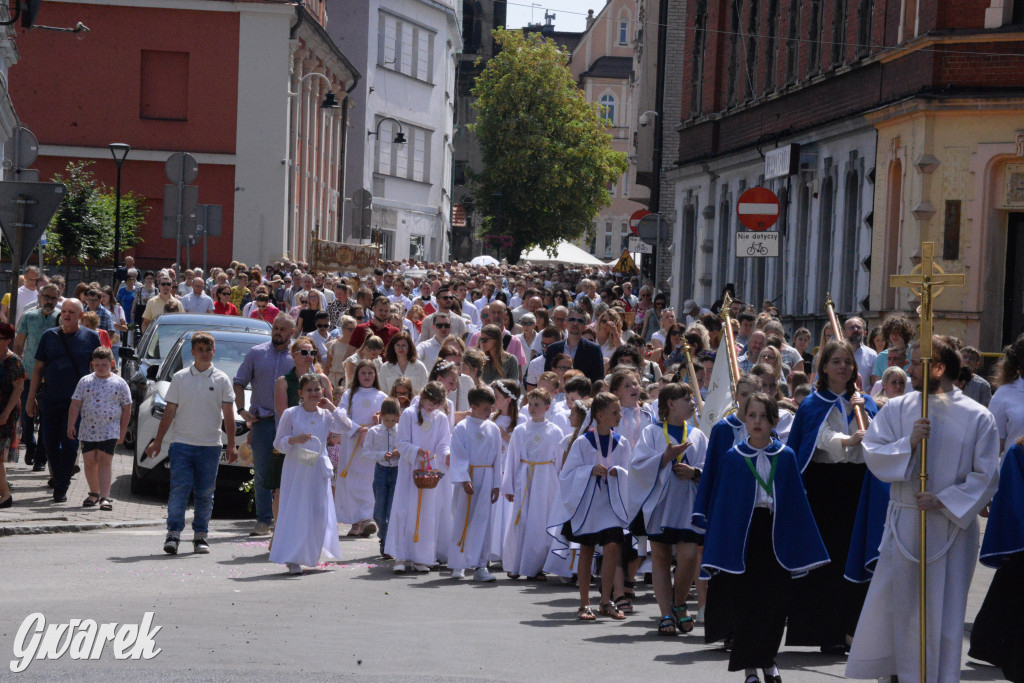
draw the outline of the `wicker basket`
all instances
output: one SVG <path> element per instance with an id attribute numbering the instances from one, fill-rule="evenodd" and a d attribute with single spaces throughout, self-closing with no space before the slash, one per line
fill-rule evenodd
<path id="1" fill-rule="evenodd" d="M 414 484 L 417 488 L 424 489 L 431 489 L 435 488 L 440 480 L 445 474 L 438 470 L 414 470 L 413 475 Z"/>
<path id="2" fill-rule="evenodd" d="M 297 444 L 293 446 L 293 450 L 291 456 L 295 459 L 297 463 L 305 466 L 312 467 L 318 463 L 321 457 L 322 442 L 316 437 L 312 436 L 309 440 L 302 444 Z M 314 450 L 308 446 L 316 446 Z"/>

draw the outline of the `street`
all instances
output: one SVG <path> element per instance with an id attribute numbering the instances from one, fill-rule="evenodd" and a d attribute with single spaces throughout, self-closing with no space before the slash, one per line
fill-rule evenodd
<path id="1" fill-rule="evenodd" d="M 44 535 L 18 535 L 1 538 L 5 599 L 0 637 L 5 679 L 21 621 L 37 611 L 52 625 L 76 619 L 138 624 L 150 610 L 159 654 L 149 661 L 116 661 L 108 644 L 98 662 L 74 661 L 67 655 L 56 661 L 34 661 L 16 680 L 282 680 L 319 680 L 354 675 L 370 680 L 591 680 L 597 674 L 615 680 L 654 680 L 679 676 L 698 681 L 739 681 L 742 674 L 727 672 L 727 652 L 703 644 L 700 625 L 686 637 L 660 638 L 654 634 L 657 612 L 650 589 L 640 591 L 636 614 L 620 624 L 604 619 L 589 625 L 574 620 L 576 590 L 551 579 L 544 585 L 500 578 L 495 584 L 450 581 L 445 573 L 397 576 L 376 555 L 376 540 L 342 538 L 343 561 L 291 577 L 267 560 L 267 539 L 249 539 L 250 520 L 213 520 L 210 556 L 193 555 L 186 530 L 179 556 L 162 553 L 163 529 L 158 526 Z M 783 649 L 778 660 L 784 681 L 815 681 L 842 678 L 843 659 L 807 651 Z M 968 605 L 968 629 L 992 574 L 979 566 Z M 965 663 L 963 680 L 1000 681 L 996 668 Z"/>

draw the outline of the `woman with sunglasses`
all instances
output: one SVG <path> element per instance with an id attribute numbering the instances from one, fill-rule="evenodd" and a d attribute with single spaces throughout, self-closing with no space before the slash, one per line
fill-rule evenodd
<path id="1" fill-rule="evenodd" d="M 662 313 L 666 306 L 666 296 L 662 293 L 654 297 L 653 304 L 646 312 L 641 333 L 646 341 L 651 342 L 654 334 L 660 329 L 662 321 Z"/>
<path id="2" fill-rule="evenodd" d="M 215 292 L 215 300 L 213 312 L 216 314 L 231 315 L 240 315 L 237 307 L 231 301 L 231 287 L 227 284 L 223 284 L 216 287 Z"/>

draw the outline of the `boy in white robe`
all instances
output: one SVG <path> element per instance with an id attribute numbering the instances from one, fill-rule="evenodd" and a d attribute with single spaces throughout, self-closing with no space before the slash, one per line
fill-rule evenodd
<path id="1" fill-rule="evenodd" d="M 913 344 L 909 373 L 915 392 L 891 399 L 872 422 L 862 442 L 867 466 L 876 477 L 891 484 L 888 519 L 882 539 L 880 556 L 863 607 L 846 668 L 847 678 L 872 679 L 897 675 L 900 681 L 919 681 L 919 509 L 927 510 L 927 681 L 959 681 L 967 597 L 979 553 L 978 513 L 988 504 L 997 489 L 1000 448 L 997 429 L 991 413 L 984 406 L 966 397 L 953 383 L 960 370 L 959 354 L 946 337 L 934 336 L 929 379 L 929 419 L 921 419 L 923 372 L 920 347 Z M 928 492 L 919 493 L 920 442 L 928 438 Z"/>
<path id="2" fill-rule="evenodd" d="M 488 388 L 473 388 L 469 393 L 470 415 L 456 426 L 452 432 L 450 477 L 454 488 L 451 507 L 452 529 L 447 556 L 452 579 L 462 579 L 466 569 L 475 569 L 473 580 L 481 582 L 493 582 L 496 578 L 487 571 L 494 517 L 493 504 L 498 500 L 499 492 L 502 440 L 499 427 L 489 419 L 495 398 Z"/>
<path id="3" fill-rule="evenodd" d="M 502 568 L 513 578 L 523 575 L 535 580 L 544 580 L 543 568 L 551 546 L 551 537 L 547 531 L 552 508 L 559 495 L 558 471 L 562 453 L 560 445 L 563 437 L 560 429 L 546 420 L 551 402 L 551 395 L 545 389 L 534 389 L 527 394 L 528 410 L 530 421 L 515 428 L 508 446 L 501 491 L 512 504 L 514 513 L 505 536 L 502 552 Z"/>

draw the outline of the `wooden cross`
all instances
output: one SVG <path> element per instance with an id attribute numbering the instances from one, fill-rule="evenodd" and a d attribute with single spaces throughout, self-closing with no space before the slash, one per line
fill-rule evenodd
<path id="1" fill-rule="evenodd" d="M 921 261 L 909 275 L 890 275 L 890 288 L 908 287 L 922 302 L 917 309 L 920 317 L 920 345 L 922 360 L 931 360 L 932 349 L 933 317 L 932 305 L 934 297 L 941 293 L 945 287 L 965 287 L 965 274 L 948 274 L 934 262 L 934 242 L 924 242 L 921 247 L 922 255 Z"/>
<path id="2" fill-rule="evenodd" d="M 934 242 L 923 242 L 921 248 L 922 256 L 920 264 L 908 275 L 890 275 L 890 286 L 894 288 L 907 287 L 920 298 L 921 303 L 918 309 L 920 320 L 920 348 L 922 365 L 921 418 L 928 419 L 929 374 L 932 356 L 933 313 L 932 306 L 933 300 L 946 286 L 960 287 L 965 285 L 965 276 L 961 274 L 947 274 L 934 261 Z M 919 670 L 921 683 L 926 682 L 927 656 L 927 563 L 926 512 L 923 508 L 920 512 L 919 529 Z M 921 440 L 920 454 L 919 491 L 927 492 L 928 438 Z"/>

